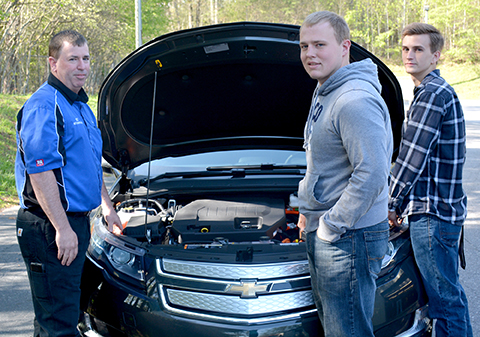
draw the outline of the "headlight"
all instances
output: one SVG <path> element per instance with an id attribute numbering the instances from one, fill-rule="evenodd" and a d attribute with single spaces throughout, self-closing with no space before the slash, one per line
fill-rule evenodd
<path id="1" fill-rule="evenodd" d="M 93 220 L 90 245 L 88 250 L 91 256 L 100 261 L 105 261 L 106 259 L 115 270 L 115 276 L 122 278 L 121 273 L 129 276 L 141 281 L 145 280 L 143 257 L 145 254 L 145 250 L 141 248 L 129 244 L 108 231 L 105 225 L 102 217 L 98 217 Z"/>
<path id="2" fill-rule="evenodd" d="M 109 256 L 110 256 L 113 262 L 119 265 L 133 265 L 135 261 L 135 255 L 132 254 L 122 249 L 112 246 L 110 250 Z"/>

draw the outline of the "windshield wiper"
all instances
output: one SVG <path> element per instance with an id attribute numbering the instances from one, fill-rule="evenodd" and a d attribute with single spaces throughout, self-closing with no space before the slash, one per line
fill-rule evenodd
<path id="1" fill-rule="evenodd" d="M 239 169 L 246 170 L 257 170 L 266 171 L 292 169 L 306 169 L 306 165 L 291 164 L 261 164 L 259 165 L 243 165 L 221 166 L 214 166 L 205 168 L 208 171 L 222 171 Z"/>
<path id="2" fill-rule="evenodd" d="M 217 176 L 230 176 L 233 178 L 242 178 L 248 175 L 277 174 L 304 174 L 299 170 L 306 169 L 306 165 L 287 165 L 265 164 L 259 165 L 244 165 L 222 166 L 217 166 L 207 167 L 205 171 L 168 172 L 159 175 L 151 179 L 150 182 L 158 181 L 163 179 L 176 178 L 180 177 L 185 178 L 210 177 Z M 144 186 L 147 182 L 147 177 L 138 181 L 140 186 Z"/>
<path id="3" fill-rule="evenodd" d="M 154 177 L 150 179 L 150 182 L 152 182 L 164 179 L 174 178 L 181 177 L 185 178 L 194 177 L 210 176 L 219 175 L 217 174 L 212 174 L 211 172 L 205 171 L 182 171 L 180 172 L 167 172 Z M 144 178 L 138 181 L 138 182 L 140 186 L 144 186 L 146 183 L 148 179 Z"/>

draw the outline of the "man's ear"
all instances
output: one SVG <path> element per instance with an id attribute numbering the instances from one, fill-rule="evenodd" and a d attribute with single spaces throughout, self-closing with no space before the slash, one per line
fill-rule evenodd
<path id="1" fill-rule="evenodd" d="M 48 59 L 49 65 L 50 65 L 50 69 L 52 73 L 55 73 L 57 68 L 57 60 L 53 57 L 51 55 Z"/>
<path id="2" fill-rule="evenodd" d="M 433 53 L 432 60 L 432 64 L 437 64 L 439 60 L 441 55 L 441 51 L 437 51 Z"/>
<path id="3" fill-rule="evenodd" d="M 342 42 L 342 56 L 349 55 L 349 53 L 351 45 L 351 41 L 348 39 L 347 39 Z"/>

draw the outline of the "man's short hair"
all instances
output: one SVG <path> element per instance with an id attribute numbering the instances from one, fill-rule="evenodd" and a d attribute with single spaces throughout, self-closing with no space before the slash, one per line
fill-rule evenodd
<path id="1" fill-rule="evenodd" d="M 72 30 L 64 30 L 54 35 L 50 41 L 49 46 L 49 56 L 54 57 L 52 58 L 58 59 L 60 53 L 63 46 L 64 42 L 67 42 L 74 46 L 82 46 L 88 43 L 83 35 L 76 31 Z"/>
<path id="2" fill-rule="evenodd" d="M 442 51 L 444 44 L 444 39 L 442 35 L 438 29 L 431 25 L 424 23 L 411 23 L 405 27 L 402 31 L 402 41 L 405 36 L 416 35 L 421 35 L 425 34 L 429 35 L 430 39 L 430 48 L 432 53 L 438 51 Z"/>
<path id="3" fill-rule="evenodd" d="M 334 35 L 338 43 L 341 44 L 345 40 L 350 40 L 350 30 L 344 18 L 335 13 L 328 11 L 319 11 L 311 14 L 306 17 L 302 25 L 303 28 L 305 26 L 310 27 L 319 23 L 329 22 L 332 27 L 334 31 Z"/>

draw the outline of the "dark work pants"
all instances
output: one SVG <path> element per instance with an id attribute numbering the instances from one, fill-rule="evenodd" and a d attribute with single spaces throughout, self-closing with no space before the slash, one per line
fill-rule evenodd
<path id="1" fill-rule="evenodd" d="M 17 237 L 22 255 L 26 265 L 30 284 L 35 315 L 34 324 L 34 337 L 69 336 L 80 336 L 76 328 L 80 313 L 80 289 L 81 277 L 90 236 L 88 219 L 87 215 L 77 216 L 68 216 L 69 223 L 77 235 L 79 244 L 77 257 L 70 266 L 62 266 L 57 257 L 57 248 L 55 240 L 56 233 L 55 229 L 43 212 L 32 212 L 20 208 L 17 218 Z"/>

